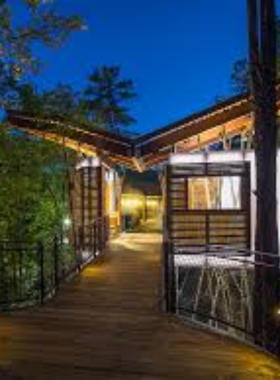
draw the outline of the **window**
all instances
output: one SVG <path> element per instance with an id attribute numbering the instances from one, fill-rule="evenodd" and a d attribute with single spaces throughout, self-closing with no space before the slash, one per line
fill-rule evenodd
<path id="1" fill-rule="evenodd" d="M 228 209 L 237 210 L 241 208 L 241 178 L 238 176 L 216 176 L 214 177 L 197 177 L 189 178 L 187 182 L 187 199 L 188 209 L 193 210 L 230 210 Z"/>

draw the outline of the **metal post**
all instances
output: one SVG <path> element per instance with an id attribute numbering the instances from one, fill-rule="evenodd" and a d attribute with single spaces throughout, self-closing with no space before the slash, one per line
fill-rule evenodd
<path id="1" fill-rule="evenodd" d="M 93 238 L 94 230 L 93 232 L 94 228 L 93 223 L 91 220 L 88 229 L 89 227 L 89 249 L 90 255 L 93 255 L 94 253 L 94 247 Z"/>
<path id="2" fill-rule="evenodd" d="M 55 289 L 58 289 L 59 285 L 59 247 L 58 238 L 59 237 L 55 236 L 54 241 L 53 253 L 54 265 L 54 283 Z"/>
<path id="3" fill-rule="evenodd" d="M 93 232 L 94 246 L 93 253 L 95 256 L 98 248 L 97 239 L 97 225 L 96 221 L 94 221 L 93 226 Z"/>
<path id="4" fill-rule="evenodd" d="M 41 241 L 40 243 L 39 241 L 37 249 L 38 258 L 38 262 L 39 282 L 40 289 L 39 290 L 39 296 L 41 304 L 43 304 L 44 300 L 45 292 L 45 287 L 44 268 L 44 247 Z"/>
<path id="5" fill-rule="evenodd" d="M 171 242 L 164 242 L 164 278 L 165 300 L 165 306 L 166 312 L 172 313 L 176 313 L 176 307 L 177 309 L 176 301 L 177 297 L 176 284 L 175 273 L 174 256 L 173 247 Z"/>
<path id="6" fill-rule="evenodd" d="M 22 300 L 23 292 L 23 253 L 22 248 L 20 243 L 19 248 L 19 253 L 18 251 L 19 257 L 19 299 Z"/>
<path id="7" fill-rule="evenodd" d="M 80 266 L 81 262 L 82 253 L 85 249 L 85 235 L 86 237 L 85 230 L 85 226 L 80 226 L 78 232 L 78 251 L 76 257 L 76 266 L 78 270 L 80 270 Z"/>

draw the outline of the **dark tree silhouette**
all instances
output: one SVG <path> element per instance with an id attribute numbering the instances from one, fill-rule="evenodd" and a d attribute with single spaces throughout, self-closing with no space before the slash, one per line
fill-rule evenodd
<path id="1" fill-rule="evenodd" d="M 7 74 L 19 78 L 23 76 L 26 71 L 38 69 L 38 59 L 33 48 L 35 42 L 52 47 L 58 46 L 65 41 L 71 32 L 83 28 L 83 24 L 81 18 L 75 15 L 73 16 L 63 15 L 56 10 L 56 1 L 32 0 L 23 0 L 15 2 L 26 9 L 26 17 L 19 18 L 17 14 L 17 4 L 11 0 L 2 0 L 0 3 L 0 40 L 1 54 L 0 61 L 5 66 L 0 68 Z"/>
<path id="2" fill-rule="evenodd" d="M 130 101 L 136 97 L 132 80 L 125 80 L 120 78 L 120 68 L 116 66 L 111 67 L 103 66 L 97 69 L 89 76 L 89 84 L 84 93 L 84 107 L 89 118 L 95 125 L 112 131 L 119 132 L 121 131 L 123 127 L 127 127 L 135 122 L 135 120 L 129 113 L 129 109 L 127 105 Z"/>
<path id="3" fill-rule="evenodd" d="M 252 100 L 254 116 L 257 186 L 257 213 L 256 242 L 255 247 L 257 251 L 268 252 L 275 255 L 275 260 L 268 260 L 271 267 L 256 267 L 255 325 L 255 333 L 260 344 L 273 351 L 277 350 L 275 317 L 277 301 L 278 263 L 278 252 L 277 209 L 276 184 L 277 164 L 277 110 L 276 105 L 277 51 L 277 43 L 275 4 L 274 0 L 247 0 L 248 10 L 249 54 Z"/>
<path id="4" fill-rule="evenodd" d="M 240 59 L 234 62 L 233 67 L 232 65 L 231 80 L 232 88 L 233 92 L 238 94 L 248 92 L 250 89 L 250 75 L 249 64 L 248 60 L 244 58 L 245 59 Z M 280 78 L 280 18 L 278 18 L 277 23 L 277 73 L 278 81 Z"/>

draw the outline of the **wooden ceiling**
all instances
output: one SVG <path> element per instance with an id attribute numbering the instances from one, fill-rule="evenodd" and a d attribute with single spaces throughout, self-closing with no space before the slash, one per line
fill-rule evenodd
<path id="1" fill-rule="evenodd" d="M 251 109 L 252 110 L 251 102 L 247 94 L 234 97 L 207 109 L 152 132 L 135 139 L 131 139 L 99 129 L 88 131 L 75 125 L 56 119 L 40 117 L 12 110 L 7 110 L 7 119 L 12 127 L 57 143 L 89 156 L 99 155 L 109 159 L 114 164 L 120 164 L 138 171 L 143 171 L 152 166 L 162 163 L 168 159 L 169 153 L 173 151 L 175 146 L 177 150 L 189 152 L 195 151 L 222 140 L 225 136 L 229 138 L 250 131 L 253 125 Z M 278 111 L 280 116 L 280 86 L 278 86 Z"/>

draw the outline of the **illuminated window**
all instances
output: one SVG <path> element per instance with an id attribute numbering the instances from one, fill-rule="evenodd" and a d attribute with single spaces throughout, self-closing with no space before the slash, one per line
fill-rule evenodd
<path id="1" fill-rule="evenodd" d="M 241 208 L 241 181 L 240 177 L 234 176 L 226 176 L 222 177 L 203 177 L 189 178 L 187 182 L 187 205 L 189 210 L 219 210 L 228 209 L 237 210 Z"/>

